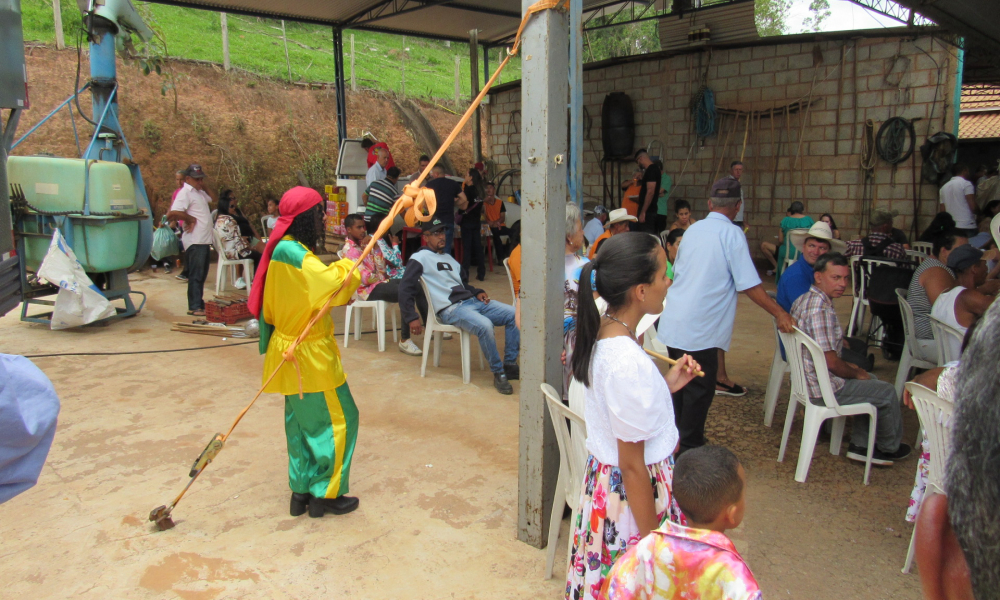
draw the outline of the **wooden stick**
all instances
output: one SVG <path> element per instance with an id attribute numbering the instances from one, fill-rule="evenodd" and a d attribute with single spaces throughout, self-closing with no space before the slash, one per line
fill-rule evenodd
<path id="1" fill-rule="evenodd" d="M 842 103 L 842 95 L 844 76 L 844 70 L 846 59 L 846 41 L 841 50 L 841 59 L 839 67 L 839 75 L 837 93 L 837 105 L 835 137 L 835 156 L 839 156 L 839 136 L 841 119 Z"/>
<path id="2" fill-rule="evenodd" d="M 644 351 L 649 355 L 662 361 L 663 361 L 672 366 L 677 364 L 677 361 L 668 357 L 655 352 L 644 348 Z M 700 377 L 704 377 L 705 375 L 703 371 L 699 370 L 694 373 Z"/>

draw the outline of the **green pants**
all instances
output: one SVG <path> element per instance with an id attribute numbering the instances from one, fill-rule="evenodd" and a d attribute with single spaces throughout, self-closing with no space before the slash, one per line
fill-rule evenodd
<path id="1" fill-rule="evenodd" d="M 336 498 L 348 492 L 350 468 L 357 437 L 359 414 L 348 386 L 346 382 L 332 391 L 308 393 L 300 399 L 298 394 L 286 395 L 285 412 L 287 446 L 289 461 L 289 485 L 292 491 L 298 493 L 308 493 L 317 498 Z"/>

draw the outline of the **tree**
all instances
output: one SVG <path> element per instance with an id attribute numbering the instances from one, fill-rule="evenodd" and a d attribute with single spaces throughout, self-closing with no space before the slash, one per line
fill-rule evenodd
<path id="1" fill-rule="evenodd" d="M 793 0 L 755 0 L 755 20 L 758 33 L 761 37 L 782 35 L 788 32 L 787 20 Z M 825 2 L 828 0 L 812 0 L 816 2 Z"/>
<path id="2" fill-rule="evenodd" d="M 831 14 L 829 0 L 811 0 L 809 8 L 812 15 L 803 19 L 803 31 L 820 31 L 822 24 Z"/>

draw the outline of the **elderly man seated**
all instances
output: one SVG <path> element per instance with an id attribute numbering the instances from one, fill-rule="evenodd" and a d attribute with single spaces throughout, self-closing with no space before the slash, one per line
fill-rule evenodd
<path id="1" fill-rule="evenodd" d="M 430 295 L 430 310 L 434 311 L 441 323 L 456 326 L 477 336 L 483 354 L 487 359 L 494 376 L 494 387 L 502 394 L 508 395 L 514 392 L 509 380 L 519 380 L 518 360 L 520 336 L 515 320 L 514 307 L 490 299 L 486 292 L 468 284 L 468 274 L 454 257 L 445 253 L 446 237 L 445 224 L 435 217 L 422 225 L 422 235 L 426 245 L 411 256 L 399 288 L 399 302 L 403 321 L 409 324 L 410 332 L 415 335 L 422 333 L 423 328 L 414 308 L 415 299 L 423 293 L 419 284 L 422 277 Z M 494 333 L 494 326 L 505 325 L 505 348 L 503 361 L 499 354 Z"/>
<path id="2" fill-rule="evenodd" d="M 820 256 L 831 251 L 842 253 L 846 250 L 846 243 L 841 240 L 834 238 L 831 228 L 827 223 L 821 221 L 812 225 L 807 232 L 793 231 L 789 234 L 789 240 L 800 254 L 800 258 L 786 269 L 779 280 L 777 288 L 777 301 L 786 311 L 790 311 L 793 304 L 800 296 L 808 292 L 813 283 L 814 277 L 813 265 Z"/>
<path id="3" fill-rule="evenodd" d="M 880 257 L 902 260 L 906 258 L 906 253 L 903 245 L 894 241 L 892 237 L 893 220 L 896 215 L 894 211 L 880 208 L 875 210 L 870 222 L 870 234 L 864 238 L 848 241 L 845 255 L 848 257 L 855 256 Z"/>
<path id="4" fill-rule="evenodd" d="M 792 307 L 791 315 L 798 323 L 801 330 L 815 341 L 823 351 L 830 374 L 830 383 L 838 403 L 845 405 L 860 403 L 871 403 L 877 410 L 875 447 L 872 460 L 873 464 L 889 466 L 911 454 L 910 446 L 901 442 L 903 431 L 899 402 L 893 384 L 879 380 L 863 369 L 842 359 L 844 336 L 832 300 L 843 295 L 849 280 L 849 267 L 847 259 L 839 253 L 826 253 L 814 262 L 814 281 L 808 292 L 796 300 Z M 851 440 L 847 454 L 848 459 L 864 462 L 867 457 L 869 424 L 867 416 L 854 416 Z M 816 369 L 810 356 L 804 353 L 803 358 L 810 397 L 815 404 L 822 404 L 820 387 Z"/>
<path id="5" fill-rule="evenodd" d="M 947 266 L 955 275 L 955 286 L 939 294 L 931 309 L 931 316 L 963 333 L 979 318 L 983 315 L 996 298 L 984 294 L 975 289 L 986 281 L 987 270 L 982 251 L 967 244 L 954 249 L 948 256 Z M 955 357 L 961 354 L 961 345 L 958 340 L 950 339 Z"/>
<path id="6" fill-rule="evenodd" d="M 596 257 L 596 253 L 605 240 L 616 234 L 629 231 L 630 223 L 637 222 L 637 218 L 629 214 L 625 208 L 621 208 L 610 211 L 607 221 L 603 225 L 605 230 L 590 246 L 588 252 L 588 257 L 591 261 Z"/>

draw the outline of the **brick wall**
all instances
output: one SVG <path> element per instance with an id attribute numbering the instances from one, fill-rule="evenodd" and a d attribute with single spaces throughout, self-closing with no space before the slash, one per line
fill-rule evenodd
<path id="1" fill-rule="evenodd" d="M 759 241 L 772 241 L 787 207 L 794 200 L 802 200 L 812 217 L 831 212 L 846 239 L 857 237 L 864 209 L 862 179 L 859 168 L 864 120 L 873 119 L 875 132 L 888 117 L 918 118 L 915 154 L 929 132 L 952 131 L 956 62 L 951 49 L 930 38 L 887 37 L 852 40 L 794 41 L 772 45 L 706 50 L 668 56 L 656 55 L 622 64 L 589 67 L 584 73 L 585 138 L 583 187 L 586 201 L 601 201 L 604 196 L 601 171 L 601 106 L 607 93 L 624 91 L 632 98 L 636 127 L 636 148 L 655 142 L 662 144 L 664 169 L 675 179 L 672 199 L 689 199 L 698 217 L 707 211 L 707 194 L 713 180 L 725 174 L 730 162 L 743 156 L 746 170 L 742 180 L 747 201 L 750 244 L 756 256 Z M 908 233 L 916 213 L 918 229 L 927 225 L 937 210 L 937 188 L 928 184 L 917 184 L 919 203 L 915 212 L 912 158 L 895 168 L 878 158 L 871 195 L 876 206 L 887 206 L 901 213 L 895 225 Z M 521 90 L 515 86 L 492 94 L 485 151 L 496 162 L 498 171 L 520 166 L 519 117 Z M 702 141 L 695 136 L 689 104 L 703 81 L 714 91 L 717 108 L 743 110 L 743 116 L 719 115 L 716 120 L 717 134 Z M 782 116 L 746 119 L 746 111 L 770 111 L 801 100 L 809 103 L 809 110 Z M 634 165 L 622 164 L 622 175 L 627 178 Z M 847 46 L 841 83 L 841 49 Z M 814 67 L 816 47 L 822 55 L 822 63 Z M 854 105 L 856 57 L 857 110 Z M 839 143 L 836 122 L 840 111 Z"/>

